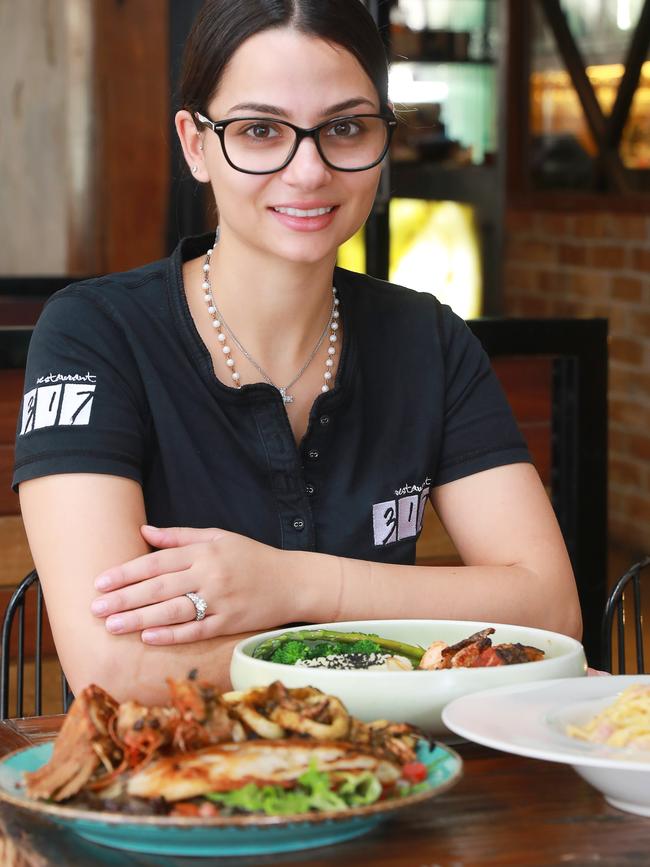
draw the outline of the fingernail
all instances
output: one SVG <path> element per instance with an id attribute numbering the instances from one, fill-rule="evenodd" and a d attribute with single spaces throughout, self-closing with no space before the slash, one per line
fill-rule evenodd
<path id="1" fill-rule="evenodd" d="M 96 589 L 101 590 L 105 590 L 109 588 L 111 583 L 110 578 L 104 575 L 105 576 L 100 576 L 95 580 L 94 585 Z"/>
<path id="2" fill-rule="evenodd" d="M 125 625 L 124 617 L 118 616 L 111 617 L 106 621 L 106 625 L 107 629 L 111 632 L 118 632 L 122 631 Z"/>
<path id="3" fill-rule="evenodd" d="M 93 614 L 100 615 L 105 613 L 108 609 L 108 604 L 105 600 L 101 599 L 97 599 L 92 602 L 91 606 L 91 610 Z"/>
<path id="4" fill-rule="evenodd" d="M 157 641 L 161 636 L 161 632 L 154 630 L 144 630 L 141 637 L 143 641 L 149 643 L 153 643 Z"/>
<path id="5" fill-rule="evenodd" d="M 159 531 L 160 527 L 159 529 L 158 527 L 151 525 L 146 524 L 142 526 L 144 530 L 153 531 Z"/>

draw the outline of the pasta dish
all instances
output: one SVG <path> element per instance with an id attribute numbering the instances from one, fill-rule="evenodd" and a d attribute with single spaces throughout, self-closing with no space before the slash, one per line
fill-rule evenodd
<path id="1" fill-rule="evenodd" d="M 572 737 L 590 742 L 616 747 L 632 747 L 640 749 L 650 749 L 650 686 L 637 684 L 625 689 L 614 702 L 587 722 L 584 726 L 568 725 L 565 732 Z"/>

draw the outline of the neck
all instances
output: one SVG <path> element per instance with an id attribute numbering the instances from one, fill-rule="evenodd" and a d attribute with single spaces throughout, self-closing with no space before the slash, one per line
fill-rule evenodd
<path id="1" fill-rule="evenodd" d="M 241 246 L 233 236 L 222 238 L 217 245 L 211 258 L 210 280 L 215 301 L 225 320 L 246 349 L 263 365 L 277 370 L 281 366 L 293 371 L 312 349 L 329 318 L 332 302 L 331 292 L 335 253 L 325 261 L 312 264 L 294 263 L 281 259 L 264 256 Z M 285 371 L 281 370 L 278 377 L 281 381 Z"/>

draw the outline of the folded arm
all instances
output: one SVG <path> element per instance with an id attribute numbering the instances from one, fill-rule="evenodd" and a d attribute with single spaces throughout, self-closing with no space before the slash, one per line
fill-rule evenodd
<path id="1" fill-rule="evenodd" d="M 282 551 L 217 528 L 141 528 L 146 540 L 159 550 L 108 570 L 103 577 L 108 584 L 99 601 L 108 631 L 141 632 L 143 641 L 160 645 L 181 644 L 252 630 L 261 630 L 296 621 L 318 622 L 392 617 L 469 619 L 526 624 L 580 636 L 581 626 L 580 608 L 570 563 L 550 502 L 533 467 L 527 464 L 517 464 L 481 472 L 437 488 L 432 499 L 466 566 L 456 567 L 399 566 L 306 552 Z M 202 622 L 180 622 L 176 616 L 179 592 L 196 591 L 208 602 L 208 616 Z"/>
<path id="2" fill-rule="evenodd" d="M 136 482 L 114 476 L 94 474 L 64 474 L 44 477 L 21 483 L 19 491 L 23 518 L 34 562 L 39 574 L 55 644 L 64 671 L 74 693 L 92 682 L 102 685 L 119 700 L 135 698 L 152 703 L 167 699 L 166 677 L 184 678 L 192 668 L 198 668 L 200 675 L 218 683 L 224 690 L 229 687 L 229 665 L 232 648 L 242 635 L 232 635 L 175 647 L 143 645 L 139 633 L 112 635 L 106 630 L 104 621 L 93 616 L 89 608 L 98 595 L 94 585 L 95 578 L 109 568 L 150 551 L 139 530 L 146 518 L 141 488 Z"/>
<path id="3" fill-rule="evenodd" d="M 166 694 L 165 677 L 183 678 L 192 667 L 224 688 L 229 686 L 228 670 L 233 645 L 243 636 L 294 621 L 317 622 L 393 618 L 459 619 L 523 624 L 581 636 L 580 608 L 570 562 L 551 506 L 535 470 L 525 463 L 485 471 L 437 488 L 433 495 L 434 504 L 465 565 L 457 567 L 415 566 L 384 564 L 308 552 L 282 551 L 219 529 L 172 528 L 159 530 L 144 529 L 145 515 L 141 489 L 136 482 L 111 476 L 77 474 L 45 477 L 20 484 L 20 495 L 27 534 L 42 584 L 55 641 L 64 670 L 74 691 L 94 681 L 121 699 L 133 696 L 145 701 L 160 701 Z M 208 616 L 200 622 L 193 622 L 191 603 L 183 597 L 192 588 L 208 601 Z M 109 588 L 100 593 L 94 584 L 99 577 L 108 578 Z M 97 611 L 98 600 L 106 603 L 102 612 Z M 161 550 L 152 552 L 147 542 Z"/>

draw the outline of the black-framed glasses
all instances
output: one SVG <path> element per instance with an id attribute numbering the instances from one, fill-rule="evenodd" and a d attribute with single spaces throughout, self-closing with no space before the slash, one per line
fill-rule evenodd
<path id="1" fill-rule="evenodd" d="M 289 122 L 265 117 L 240 117 L 214 122 L 196 111 L 195 116 L 201 125 L 209 127 L 219 137 L 225 158 L 231 167 L 241 172 L 252 174 L 270 174 L 284 169 L 294 157 L 303 138 L 312 138 L 323 161 L 328 167 L 338 171 L 354 172 L 367 170 L 379 164 L 386 155 L 397 120 L 393 116 L 374 114 L 347 115 L 328 120 L 309 129 L 299 127 Z"/>

